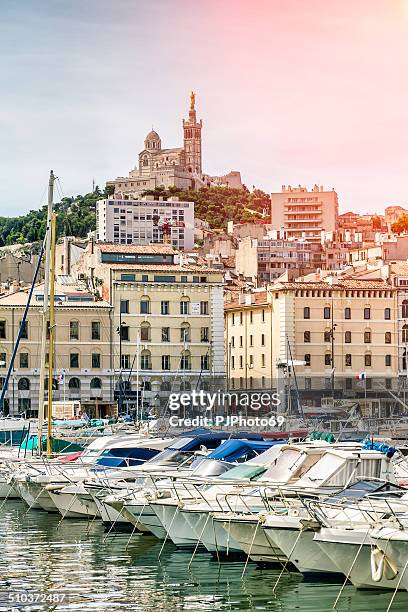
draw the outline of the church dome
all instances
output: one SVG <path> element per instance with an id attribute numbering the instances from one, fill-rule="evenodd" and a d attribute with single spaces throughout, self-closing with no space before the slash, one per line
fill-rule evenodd
<path id="1" fill-rule="evenodd" d="M 148 134 L 145 139 L 145 148 L 148 149 L 154 149 L 158 150 L 161 149 L 161 140 L 159 135 L 153 130 L 151 130 Z"/>

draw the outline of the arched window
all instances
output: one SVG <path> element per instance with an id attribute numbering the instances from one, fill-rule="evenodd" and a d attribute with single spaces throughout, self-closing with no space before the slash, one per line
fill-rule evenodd
<path id="1" fill-rule="evenodd" d="M 69 389 L 80 389 L 81 385 L 80 379 L 76 377 L 72 377 L 69 381 L 68 385 Z"/>
<path id="2" fill-rule="evenodd" d="M 144 391 L 151 391 L 151 382 L 149 381 L 142 381 L 141 385 L 141 389 Z"/>
<path id="3" fill-rule="evenodd" d="M 189 298 L 187 297 L 182 297 L 180 301 L 180 314 L 185 315 L 189 314 Z"/>
<path id="4" fill-rule="evenodd" d="M 24 377 L 24 378 L 19 379 L 18 384 L 18 390 L 22 391 L 26 391 L 30 389 L 30 383 L 29 379 Z"/>
<path id="5" fill-rule="evenodd" d="M 150 299 L 148 296 L 144 296 L 141 298 L 140 305 L 140 314 L 150 314 Z"/>
<path id="6" fill-rule="evenodd" d="M 147 322 L 142 322 L 140 328 L 140 337 L 141 341 L 150 341 L 151 338 L 150 333 L 151 327 L 149 323 Z"/>
<path id="7" fill-rule="evenodd" d="M 183 370 L 191 370 L 191 356 L 190 351 L 182 351 L 180 363 L 180 369 Z"/>
<path id="8" fill-rule="evenodd" d="M 144 167 L 148 166 L 148 158 L 149 157 L 145 156 L 144 155 L 142 164 Z"/>
<path id="9" fill-rule="evenodd" d="M 55 378 L 53 378 L 52 381 L 52 389 L 56 392 L 59 388 L 58 380 Z M 48 378 L 49 377 L 45 378 L 44 385 L 45 391 L 48 392 Z"/>
<path id="10" fill-rule="evenodd" d="M 190 325 L 187 323 L 183 323 L 181 324 L 180 333 L 180 341 L 183 342 L 190 342 Z"/>
<path id="11" fill-rule="evenodd" d="M 152 368 L 151 361 L 151 354 L 149 350 L 143 350 L 141 353 L 141 369 L 144 370 L 149 370 Z"/>
<path id="12" fill-rule="evenodd" d="M 402 318 L 408 318 L 408 300 L 403 300 L 402 305 Z"/>
<path id="13" fill-rule="evenodd" d="M 180 391 L 191 391 L 191 385 L 190 381 L 183 381 L 180 385 Z"/>
<path id="14" fill-rule="evenodd" d="M 408 324 L 405 324 L 402 329 L 402 342 L 404 343 L 408 343 Z"/>
<path id="15" fill-rule="evenodd" d="M 164 381 L 161 383 L 160 390 L 166 392 L 172 391 L 171 390 L 171 383 L 168 381 Z"/>
<path id="16" fill-rule="evenodd" d="M 91 379 L 90 386 L 91 389 L 101 389 L 102 387 L 102 382 L 100 378 L 96 377 Z"/>

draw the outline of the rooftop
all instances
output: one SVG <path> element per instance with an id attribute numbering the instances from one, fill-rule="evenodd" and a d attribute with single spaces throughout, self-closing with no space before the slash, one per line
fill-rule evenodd
<path id="1" fill-rule="evenodd" d="M 56 307 L 81 307 L 90 308 L 111 307 L 107 302 L 100 300 L 96 300 L 94 295 L 80 286 L 76 285 L 72 286 L 63 285 L 57 282 L 55 288 L 55 303 Z M 29 289 L 24 289 L 6 295 L 0 296 L 0 307 L 7 306 L 26 306 Z M 42 307 L 44 291 L 44 284 L 42 283 L 35 286 L 30 307 Z M 37 296 L 41 296 L 39 300 Z"/>
<path id="2" fill-rule="evenodd" d="M 113 253 L 145 254 L 175 254 L 176 252 L 171 245 L 165 244 L 157 244 L 141 245 L 133 244 L 129 245 L 125 244 L 103 243 L 101 242 L 96 245 L 100 252 Z"/>

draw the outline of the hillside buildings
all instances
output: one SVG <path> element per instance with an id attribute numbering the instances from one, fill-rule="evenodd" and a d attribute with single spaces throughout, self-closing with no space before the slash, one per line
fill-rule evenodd
<path id="1" fill-rule="evenodd" d="M 284 238 L 302 238 L 309 241 L 320 241 L 322 232 L 335 231 L 337 226 L 338 206 L 338 196 L 334 190 L 328 191 L 316 185 L 309 191 L 303 186 L 294 187 L 283 185 L 281 192 L 271 194 L 271 224 L 273 230 L 284 230 Z"/>
<path id="2" fill-rule="evenodd" d="M 173 187 L 183 190 L 196 189 L 202 187 L 217 186 L 242 187 L 240 173 L 235 171 L 220 177 L 212 177 L 204 173 L 202 167 L 202 140 L 201 135 L 203 124 L 202 120 L 197 119 L 195 104 L 195 94 L 191 92 L 190 101 L 190 106 L 187 119 L 183 119 L 183 146 L 174 148 L 163 148 L 161 139 L 158 133 L 152 129 L 145 138 L 143 150 L 139 153 L 137 166 L 129 172 L 128 177 L 119 177 L 107 183 L 113 187 L 115 199 L 130 199 L 137 200 L 147 190 L 152 190 L 162 186 L 166 188 Z"/>
<path id="3" fill-rule="evenodd" d="M 122 244 L 139 244 L 162 243 L 166 241 L 178 250 L 192 250 L 194 246 L 194 202 L 180 202 L 177 197 L 172 197 L 167 200 L 155 200 L 153 196 L 146 196 L 138 200 L 129 200 L 107 199 L 97 202 L 96 219 L 96 237 L 98 241 Z"/>

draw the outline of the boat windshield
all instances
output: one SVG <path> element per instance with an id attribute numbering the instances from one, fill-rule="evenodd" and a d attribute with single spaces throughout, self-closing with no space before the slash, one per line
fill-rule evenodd
<path id="1" fill-rule="evenodd" d="M 262 476 L 261 479 L 266 479 L 278 482 L 287 482 L 293 477 L 295 473 L 307 456 L 305 452 L 295 449 L 289 449 L 289 448 L 282 451 L 281 452 L 274 462 L 272 466 L 270 466 Z"/>
<path id="2" fill-rule="evenodd" d="M 245 464 L 239 465 L 233 468 L 227 472 L 219 476 L 219 479 L 224 480 L 244 480 L 242 479 L 250 480 L 254 479 L 258 477 L 265 472 L 266 468 L 265 466 L 250 465 Z"/>
<path id="3" fill-rule="evenodd" d="M 326 481 L 336 472 L 336 473 L 345 465 L 346 461 L 344 457 L 331 453 L 326 453 L 320 459 L 306 474 L 304 474 L 297 484 L 300 486 L 315 486 L 323 483 Z"/>

